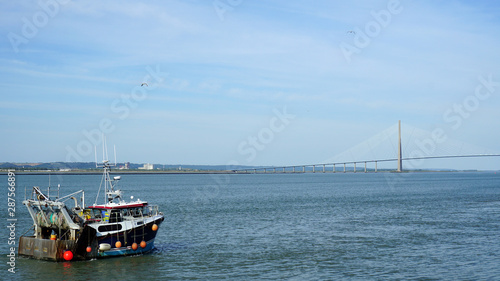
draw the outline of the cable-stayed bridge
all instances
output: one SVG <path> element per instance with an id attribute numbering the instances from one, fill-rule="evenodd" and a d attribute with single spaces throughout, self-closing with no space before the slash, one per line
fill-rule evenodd
<path id="1" fill-rule="evenodd" d="M 403 144 L 401 134 L 401 121 L 396 125 L 391 127 L 346 151 L 322 162 L 317 164 L 294 165 L 284 166 L 252 167 L 252 168 L 232 170 L 234 173 L 317 173 L 374 172 L 385 171 L 402 172 L 406 169 L 411 170 L 421 169 L 422 160 L 435 159 L 470 158 L 500 157 L 500 153 L 493 153 L 480 147 L 452 140 L 447 137 L 443 130 L 439 129 L 429 132 L 414 127 L 408 126 L 407 130 L 408 140 Z M 392 152 L 392 155 L 388 155 L 386 151 Z M 386 165 L 391 162 L 390 166 Z"/>

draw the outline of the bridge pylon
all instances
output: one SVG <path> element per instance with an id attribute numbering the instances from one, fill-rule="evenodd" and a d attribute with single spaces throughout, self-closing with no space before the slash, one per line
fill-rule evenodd
<path id="1" fill-rule="evenodd" d="M 401 120 L 399 120 L 398 127 L 398 159 L 397 172 L 402 172 L 402 155 L 401 138 Z"/>

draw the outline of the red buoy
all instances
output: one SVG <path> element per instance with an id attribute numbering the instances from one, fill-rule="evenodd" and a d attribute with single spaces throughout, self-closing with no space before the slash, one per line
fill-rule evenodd
<path id="1" fill-rule="evenodd" d="M 141 248 L 145 248 L 147 244 L 146 243 L 144 240 L 142 242 L 141 240 L 140 246 Z"/>
<path id="2" fill-rule="evenodd" d="M 90 247 L 89 245 L 86 249 L 86 252 L 89 253 L 92 251 L 91 245 Z"/>
<path id="3" fill-rule="evenodd" d="M 131 247 L 132 247 L 132 248 L 134 251 L 138 249 L 138 244 L 134 242 Z"/>
<path id="4" fill-rule="evenodd" d="M 72 260 L 73 256 L 73 253 L 70 251 L 68 250 L 64 252 L 63 258 L 67 261 L 68 261 Z"/>

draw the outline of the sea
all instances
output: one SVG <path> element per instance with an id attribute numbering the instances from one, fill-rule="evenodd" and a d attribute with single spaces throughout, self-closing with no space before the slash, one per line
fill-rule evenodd
<path id="1" fill-rule="evenodd" d="M 32 221 L 22 201 L 32 186 L 51 187 L 51 196 L 56 196 L 59 188 L 60 197 L 84 188 L 87 205 L 104 202 L 102 191 L 97 195 L 101 181 L 101 175 L 15 175 L 16 190 L 14 196 L 8 194 L 8 175 L 0 175 L 2 214 L 0 250 L 2 254 L 1 279 L 6 280 L 305 280 L 500 280 L 500 172 L 420 172 L 416 173 L 351 173 L 255 174 L 123 174 L 118 185 L 128 199 L 133 196 L 158 206 L 165 216 L 155 242 L 156 249 L 147 255 L 74 262 L 47 262 L 15 256 L 13 271 L 9 259 L 11 235 L 18 240 L 21 235 L 31 235 Z M 8 197 L 15 198 L 15 214 L 8 217 Z M 15 231 L 11 234 L 9 218 L 15 218 Z M 72 207 L 74 203 L 71 199 L 65 202 Z"/>

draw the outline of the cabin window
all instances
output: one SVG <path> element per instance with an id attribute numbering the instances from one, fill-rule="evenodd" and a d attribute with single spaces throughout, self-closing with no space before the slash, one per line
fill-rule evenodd
<path id="1" fill-rule="evenodd" d="M 97 209 L 96 209 L 91 210 L 93 211 L 93 217 L 96 219 L 101 219 L 101 210 Z"/>
<path id="2" fill-rule="evenodd" d="M 139 208 L 134 208 L 130 209 L 130 212 L 133 217 L 141 217 L 143 216 L 142 211 L 143 213 L 143 208 L 141 207 Z"/>
<path id="3" fill-rule="evenodd" d="M 122 212 L 119 210 L 112 210 L 110 216 L 109 221 L 110 223 L 117 222 L 122 222 L 123 220 Z"/>
<path id="4" fill-rule="evenodd" d="M 98 231 L 101 232 L 105 232 L 121 230 L 122 229 L 122 225 L 118 224 L 105 224 L 107 225 L 102 225 L 98 227 Z"/>
<path id="5" fill-rule="evenodd" d="M 128 209 L 124 209 L 122 210 L 123 216 L 131 216 L 130 210 Z"/>

